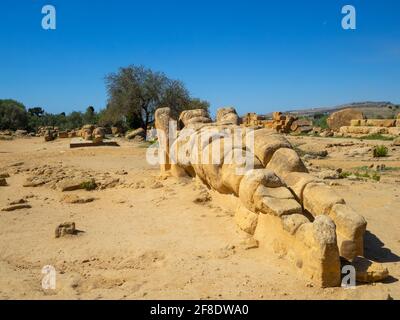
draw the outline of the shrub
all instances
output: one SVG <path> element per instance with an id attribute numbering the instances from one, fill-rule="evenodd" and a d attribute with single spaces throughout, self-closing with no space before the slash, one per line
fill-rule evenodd
<path id="1" fill-rule="evenodd" d="M 383 145 L 378 145 L 380 146 L 376 146 L 373 150 L 373 156 L 376 157 L 386 157 L 388 154 L 388 149 L 387 147 Z"/>
<path id="2" fill-rule="evenodd" d="M 323 129 L 327 129 L 329 128 L 327 123 L 328 115 L 323 115 L 317 114 L 314 116 L 313 125 L 317 127 L 321 127 Z"/>
<path id="3" fill-rule="evenodd" d="M 390 141 L 394 140 L 394 138 L 381 135 L 382 134 L 369 134 L 371 135 L 363 136 L 359 139 L 368 140 L 375 140 Z"/>
<path id="4" fill-rule="evenodd" d="M 97 185 L 95 181 L 93 180 L 89 180 L 91 181 L 86 181 L 81 184 L 81 188 L 86 190 L 89 191 L 95 190 L 97 187 Z"/>

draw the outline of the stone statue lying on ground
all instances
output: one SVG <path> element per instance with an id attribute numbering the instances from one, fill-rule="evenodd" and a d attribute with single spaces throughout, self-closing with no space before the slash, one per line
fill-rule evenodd
<path id="1" fill-rule="evenodd" d="M 275 130 L 262 128 L 253 130 L 242 128 L 237 125 L 237 114 L 233 108 L 218 111 L 217 123 L 212 123 L 205 111 L 199 110 L 184 111 L 179 120 L 180 131 L 173 138 L 170 125 L 170 110 L 166 108 L 156 110 L 156 126 L 159 136 L 160 151 L 165 157 L 161 169 L 177 177 L 190 176 L 197 177 L 210 188 L 224 194 L 233 194 L 240 199 L 235 218 L 238 226 L 258 240 L 261 246 L 270 246 L 276 252 L 294 261 L 295 265 L 316 284 L 325 287 L 339 286 L 341 282 L 341 256 L 350 262 L 363 254 L 364 245 L 363 241 L 367 223 L 364 218 L 347 205 L 344 199 L 338 196 L 333 189 L 309 174 L 301 159 L 283 135 L 277 134 Z M 374 274 L 374 280 L 379 280 L 387 275 L 387 271 L 383 270 L 381 275 Z"/>

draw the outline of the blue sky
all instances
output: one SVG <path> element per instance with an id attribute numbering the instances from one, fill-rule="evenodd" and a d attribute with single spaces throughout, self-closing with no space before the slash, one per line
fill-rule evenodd
<path id="1" fill-rule="evenodd" d="M 51 112 L 83 110 L 90 104 L 99 109 L 105 106 L 107 98 L 104 82 L 105 75 L 129 64 L 143 65 L 183 81 L 194 96 L 210 101 L 213 113 L 217 107 L 232 105 L 241 113 L 251 111 L 262 113 L 278 110 L 335 105 L 349 102 L 370 100 L 400 102 L 400 0 L 351 0 L 345 1 L 323 0 L 242 1 L 174 0 L 126 1 L 78 0 L 0 0 L 0 98 L 15 98 L 29 107 L 40 106 Z M 57 30 L 47 32 L 41 28 L 41 7 L 46 4 L 53 4 L 57 10 Z M 341 7 L 346 4 L 353 4 L 357 11 L 357 30 L 342 30 L 341 25 Z"/>

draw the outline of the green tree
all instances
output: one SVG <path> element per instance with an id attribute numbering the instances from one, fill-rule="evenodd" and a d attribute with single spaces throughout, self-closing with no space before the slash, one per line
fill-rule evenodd
<path id="1" fill-rule="evenodd" d="M 83 121 L 84 119 L 85 124 L 95 124 L 96 120 L 96 114 L 95 110 L 93 106 L 89 106 L 86 110 L 86 111 L 83 116 Z"/>
<path id="2" fill-rule="evenodd" d="M 102 116 L 101 122 L 111 121 L 115 123 L 121 122 L 130 128 L 142 127 L 146 131 L 149 124 L 153 122 L 155 110 L 160 107 L 167 107 L 171 108 L 172 113 L 175 117 L 183 110 L 189 109 L 194 105 L 200 105 L 207 109 L 209 104 L 204 102 L 199 104 L 200 100 L 192 100 L 188 91 L 181 81 L 169 79 L 164 73 L 156 72 L 141 66 L 129 66 L 119 69 L 118 73 L 112 73 L 106 76 L 106 84 L 109 98 L 107 107 Z"/>
<path id="3" fill-rule="evenodd" d="M 38 107 L 34 107 L 36 108 L 30 108 L 28 109 L 28 113 L 32 116 L 41 117 L 45 112 L 42 108 Z"/>
<path id="4" fill-rule="evenodd" d="M 68 129 L 71 129 L 80 128 L 83 126 L 84 122 L 83 116 L 81 112 L 73 111 L 67 117 L 67 123 Z"/>
<path id="5" fill-rule="evenodd" d="M 0 100 L 0 130 L 11 129 L 11 130 L 26 129 L 28 126 L 28 114 L 24 105 L 17 101 L 10 99 Z"/>

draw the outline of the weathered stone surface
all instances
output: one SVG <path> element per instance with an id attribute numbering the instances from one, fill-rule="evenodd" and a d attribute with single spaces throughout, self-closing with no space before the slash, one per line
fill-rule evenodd
<path id="1" fill-rule="evenodd" d="M 353 120 L 350 122 L 350 126 L 361 126 L 380 127 L 385 127 L 387 128 L 396 126 L 396 119 L 367 119 L 361 120 L 363 119 L 359 119 L 357 120 Z"/>
<path id="2" fill-rule="evenodd" d="M 262 200 L 262 206 L 258 209 L 265 214 L 269 214 L 281 217 L 285 215 L 298 214 L 302 214 L 302 209 L 300 204 L 296 200 L 292 199 L 283 199 L 268 197 L 264 197 Z"/>
<path id="3" fill-rule="evenodd" d="M 310 222 L 309 219 L 302 214 L 293 214 L 289 215 L 285 215 L 282 217 L 282 221 L 283 229 L 293 235 L 297 232 L 298 228 L 302 225 Z"/>
<path id="4" fill-rule="evenodd" d="M 240 229 L 252 235 L 253 235 L 257 225 L 258 218 L 258 214 L 255 213 L 240 205 L 237 210 L 235 214 L 235 220 L 236 224 L 240 227 Z"/>
<path id="5" fill-rule="evenodd" d="M 182 128 L 190 124 L 199 123 L 210 123 L 211 121 L 208 114 L 207 110 L 201 109 L 195 109 L 193 110 L 187 110 L 182 112 L 178 120 L 178 125 L 181 129 Z"/>
<path id="6" fill-rule="evenodd" d="M 334 221 L 336 225 L 338 231 L 343 235 L 347 237 L 352 239 L 362 237 L 366 230 L 367 223 L 365 218 L 355 212 L 352 208 L 347 205 L 343 204 L 335 204 L 330 211 L 330 216 Z"/>
<path id="7" fill-rule="evenodd" d="M 61 131 L 59 132 L 58 133 L 58 137 L 62 139 L 68 138 L 69 136 L 67 131 Z"/>
<path id="8" fill-rule="evenodd" d="M 335 170 L 324 170 L 318 173 L 318 177 L 323 180 L 330 179 L 338 179 L 340 178 L 340 174 Z"/>
<path id="9" fill-rule="evenodd" d="M 157 129 L 157 133 L 159 146 L 159 154 L 160 168 L 162 173 L 170 169 L 170 159 L 169 150 L 170 146 L 169 141 L 169 124 L 171 119 L 170 116 L 171 112 L 170 108 L 158 108 L 155 113 L 155 128 Z"/>
<path id="10" fill-rule="evenodd" d="M 64 179 L 58 183 L 57 184 L 57 189 L 58 189 L 63 192 L 77 190 L 86 188 L 85 187 L 85 183 L 87 183 L 91 181 L 91 179 L 85 178 L 66 178 L 68 179 Z"/>
<path id="11" fill-rule="evenodd" d="M 366 229 L 367 223 L 363 217 L 355 212 L 352 208 L 347 205 L 341 204 L 337 204 L 332 207 L 329 214 L 335 223 L 338 236 L 338 243 L 340 254 L 343 257 L 351 261 L 357 256 L 360 256 L 364 254 L 364 236 Z"/>
<path id="12" fill-rule="evenodd" d="M 29 177 L 31 178 L 27 178 L 23 184 L 23 187 L 38 187 L 43 185 L 48 182 L 48 180 L 40 177 Z"/>
<path id="13" fill-rule="evenodd" d="M 120 134 L 124 133 L 123 132 L 122 128 L 114 126 L 112 128 L 111 126 L 111 131 L 112 135 L 115 135 L 113 136 Z"/>
<path id="14" fill-rule="evenodd" d="M 314 216 L 325 215 L 329 215 L 332 208 L 335 204 L 343 204 L 345 203 L 344 199 L 339 197 L 333 189 L 326 185 L 322 183 L 308 183 L 303 192 L 303 202 L 304 208 L 308 211 Z"/>
<path id="15" fill-rule="evenodd" d="M 32 208 L 31 205 L 27 204 L 13 204 L 15 205 L 10 205 L 5 207 L 1 209 L 1 211 L 8 212 L 24 209 L 27 209 Z"/>
<path id="16" fill-rule="evenodd" d="M 4 178 L 0 178 L 0 186 L 7 186 L 8 185 L 6 179 Z"/>
<path id="17" fill-rule="evenodd" d="M 237 125 L 239 122 L 239 118 L 235 109 L 231 107 L 225 107 L 227 108 L 222 108 L 218 109 L 217 114 L 217 119 L 216 119 L 218 124 L 228 124 Z"/>
<path id="18" fill-rule="evenodd" d="M 92 133 L 94 143 L 95 142 L 102 142 L 106 135 L 106 131 L 105 128 L 101 127 L 98 127 L 94 129 Z"/>
<path id="19" fill-rule="evenodd" d="M 130 140 L 134 139 L 138 136 L 145 138 L 145 130 L 142 128 L 138 128 L 138 129 L 128 132 L 125 136 L 126 139 Z"/>
<path id="20" fill-rule="evenodd" d="M 16 130 L 14 134 L 16 135 L 14 136 L 25 136 L 29 133 L 25 130 Z"/>
<path id="21" fill-rule="evenodd" d="M 389 132 L 396 133 L 397 133 L 397 129 L 393 127 L 393 128 L 380 127 L 360 126 L 345 126 L 340 128 L 340 133 L 344 134 L 344 135 L 348 134 L 358 135 L 362 135 L 383 134 L 389 134 Z"/>
<path id="22" fill-rule="evenodd" d="M 317 178 L 313 176 L 308 173 L 298 172 L 292 172 L 284 175 L 284 181 L 286 184 L 297 197 L 297 198 L 302 204 L 303 200 L 303 192 L 307 184 L 314 182 L 315 183 L 322 182 Z"/>
<path id="23" fill-rule="evenodd" d="M 55 233 L 55 237 L 58 238 L 62 237 L 66 235 L 72 235 L 76 234 L 76 230 L 75 223 L 73 222 L 66 222 L 61 224 L 56 228 Z"/>
<path id="24" fill-rule="evenodd" d="M 257 157 L 260 160 L 264 167 L 267 166 L 273 155 L 276 151 L 282 148 L 291 148 L 290 144 L 283 136 L 278 134 L 274 134 L 270 129 L 262 129 L 258 130 L 255 130 L 253 134 L 254 136 L 254 149 L 253 151 L 252 146 L 248 146 L 250 149 Z"/>
<path id="25" fill-rule="evenodd" d="M 356 270 L 356 280 L 360 282 L 367 283 L 376 282 L 381 281 L 385 279 L 389 276 L 389 272 L 387 268 L 383 267 L 381 264 L 373 262 L 363 257 L 356 257 L 352 263 Z"/>
<path id="26" fill-rule="evenodd" d="M 400 146 L 400 137 L 398 138 L 396 138 L 393 142 L 392 144 L 395 146 Z"/>
<path id="27" fill-rule="evenodd" d="M 396 127 L 394 127 L 388 128 L 388 134 L 394 136 L 398 136 L 396 137 L 400 136 L 400 121 L 396 121 L 398 122 L 398 126 Z"/>
<path id="28" fill-rule="evenodd" d="M 304 172 L 304 173 L 308 172 L 304 164 L 298 155 L 293 149 L 285 148 L 281 148 L 276 151 L 273 155 L 271 159 L 266 167 L 274 172 L 280 176 L 284 177 L 287 174 L 291 172 Z"/>
<path id="29" fill-rule="evenodd" d="M 366 125 L 368 126 L 381 127 L 385 127 L 389 128 L 390 127 L 394 127 L 396 124 L 396 120 L 394 119 L 367 119 L 366 121 Z"/>
<path id="30" fill-rule="evenodd" d="M 327 120 L 327 123 L 330 129 L 337 131 L 342 127 L 345 126 L 350 126 L 351 120 L 358 119 L 364 119 L 364 116 L 362 112 L 358 110 L 354 109 L 345 109 L 334 113 L 329 116 Z"/>
<path id="31" fill-rule="evenodd" d="M 45 141 L 48 142 L 53 141 L 56 137 L 56 132 L 53 130 L 49 130 L 51 129 L 47 130 L 46 129 L 44 136 Z"/>
<path id="32" fill-rule="evenodd" d="M 311 131 L 318 132 L 319 134 L 321 128 L 314 128 L 311 120 L 303 119 L 298 119 L 293 122 L 290 128 L 291 131 L 297 134 L 307 133 Z"/>
<path id="33" fill-rule="evenodd" d="M 77 195 L 66 195 L 64 196 L 63 196 L 61 201 L 65 203 L 72 204 L 83 204 L 92 202 L 96 199 L 93 197 L 80 197 Z"/>
<path id="34" fill-rule="evenodd" d="M 222 165 L 220 173 L 222 182 L 228 189 L 232 190 L 235 195 L 239 195 L 239 187 L 241 182 L 244 175 L 244 170 L 246 169 L 246 165 L 253 163 L 255 169 L 263 169 L 261 162 L 251 152 L 236 148 L 231 151 L 227 153 L 224 160 L 224 164 Z M 237 163 L 234 159 L 239 159 L 238 154 L 241 155 L 241 159 L 245 161 Z M 226 161 L 226 159 L 230 159 L 233 161 Z"/>
<path id="35" fill-rule="evenodd" d="M 239 197 L 243 204 L 250 210 L 254 211 L 256 210 L 256 206 L 254 202 L 254 195 L 257 189 L 261 185 L 272 188 L 284 186 L 282 182 L 272 171 L 264 169 L 258 170 L 251 170 L 246 173 L 243 178 L 240 184 L 239 191 Z"/>

